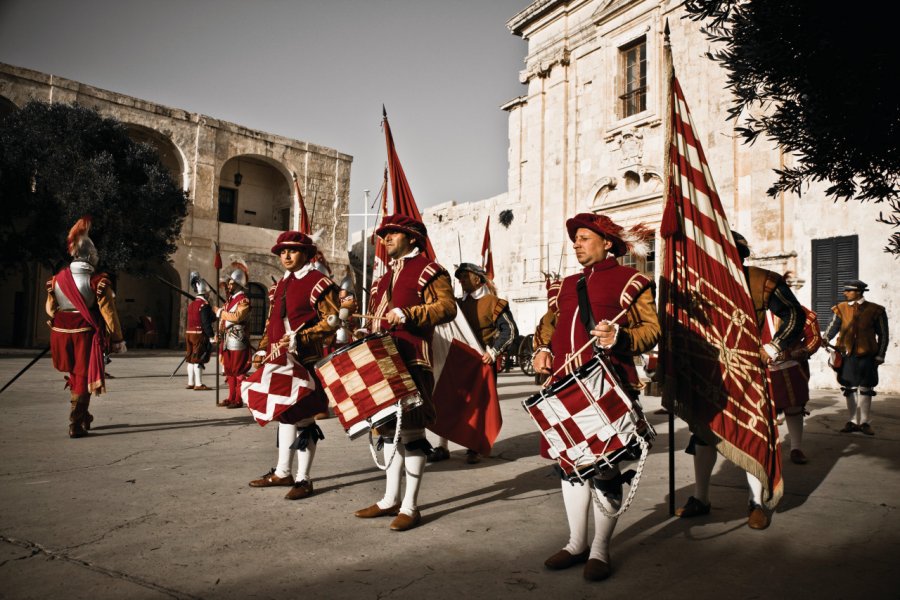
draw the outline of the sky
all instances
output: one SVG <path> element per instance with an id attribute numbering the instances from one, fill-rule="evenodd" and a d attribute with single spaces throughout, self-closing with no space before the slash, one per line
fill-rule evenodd
<path id="1" fill-rule="evenodd" d="M 364 188 L 371 190 L 372 200 L 380 187 L 386 160 L 384 138 L 380 125 L 382 103 L 386 106 L 398 152 L 420 209 L 449 201 L 465 202 L 484 199 L 507 191 L 507 114 L 498 107 L 526 91 L 518 81 L 527 43 L 507 30 L 506 21 L 530 4 L 530 0 L 214 0 L 78 0 L 0 0 L 0 61 L 280 135 L 329 147 L 352 156 L 350 200 L 351 213 L 363 211 Z M 351 220 L 351 231 L 362 229 L 362 218 Z"/>

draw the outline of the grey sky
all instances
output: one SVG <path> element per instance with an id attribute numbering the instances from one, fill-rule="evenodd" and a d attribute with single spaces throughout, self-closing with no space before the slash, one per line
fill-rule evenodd
<path id="1" fill-rule="evenodd" d="M 468 201 L 486 198 L 506 190 L 507 156 L 507 119 L 499 105 L 525 92 L 517 79 L 527 44 L 507 31 L 505 21 L 528 5 L 530 0 L 379 0 L 259 1 L 163 0 L 136 2 L 128 0 L 0 0 L 0 61 L 57 75 L 106 89 L 231 121 L 250 127 L 335 148 L 354 157 L 351 175 L 351 210 L 361 211 L 363 188 L 378 192 L 386 154 L 380 125 L 381 105 L 386 104 L 398 151 L 420 208 L 451 200 Z M 362 219 L 355 219 L 350 230 L 361 229 Z"/>

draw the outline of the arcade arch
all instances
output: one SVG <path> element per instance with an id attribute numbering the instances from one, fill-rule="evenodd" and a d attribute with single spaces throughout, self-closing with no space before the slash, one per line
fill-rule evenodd
<path id="1" fill-rule="evenodd" d="M 285 166 L 273 160 L 261 156 L 248 154 L 232 157 L 223 164 L 219 176 L 218 200 L 219 206 L 219 222 L 231 223 L 275 230 L 285 230 L 290 229 L 293 200 L 291 175 Z"/>

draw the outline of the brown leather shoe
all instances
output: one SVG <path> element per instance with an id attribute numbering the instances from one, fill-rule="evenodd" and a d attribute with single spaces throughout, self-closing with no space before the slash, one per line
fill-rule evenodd
<path id="1" fill-rule="evenodd" d="M 229 409 L 239 409 L 243 407 L 243 403 L 226 403 L 224 406 Z"/>
<path id="2" fill-rule="evenodd" d="M 194 386 L 193 390 L 197 391 L 208 391 L 212 389 L 204 384 L 201 385 L 197 386 Z"/>
<path id="3" fill-rule="evenodd" d="M 185 389 L 189 390 L 193 390 L 194 388 L 194 386 L 192 385 L 187 385 Z"/>
<path id="4" fill-rule="evenodd" d="M 570 554 L 567 550 L 563 549 L 554 554 L 544 561 L 545 567 L 551 570 L 560 570 L 567 569 L 577 564 L 583 563 L 588 560 L 590 549 L 576 555 Z"/>
<path id="5" fill-rule="evenodd" d="M 711 503 L 705 504 L 699 500 L 692 496 L 691 496 L 684 506 L 675 510 L 675 516 L 681 518 L 690 518 L 698 516 L 708 515 L 711 509 Z"/>
<path id="6" fill-rule="evenodd" d="M 864 423 L 859 426 L 858 430 L 866 435 L 873 436 L 875 435 L 873 429 L 869 423 Z"/>
<path id="7" fill-rule="evenodd" d="M 473 450 L 467 450 L 466 455 L 466 463 L 471 465 L 473 464 L 477 464 L 481 462 L 481 455 L 477 452 Z"/>
<path id="8" fill-rule="evenodd" d="M 397 515 L 399 511 L 400 505 L 396 504 L 385 509 L 380 508 L 377 503 L 367 507 L 356 511 L 354 515 L 359 518 L 372 518 Z"/>
<path id="9" fill-rule="evenodd" d="M 280 477 L 275 474 L 275 469 L 273 468 L 265 475 L 258 479 L 249 482 L 249 487 L 261 487 L 284 486 L 292 486 L 295 482 L 293 476 L 289 474 L 284 477 Z"/>
<path id="10" fill-rule="evenodd" d="M 313 486 L 312 481 L 304 480 L 294 484 L 285 496 L 285 499 L 290 500 L 296 500 L 306 498 L 313 495 Z"/>
<path id="11" fill-rule="evenodd" d="M 748 521 L 748 525 L 751 529 L 762 530 L 767 528 L 770 523 L 770 518 L 759 504 L 751 503 L 749 507 Z"/>
<path id="12" fill-rule="evenodd" d="M 589 559 L 585 565 L 583 572 L 584 579 L 590 581 L 601 581 L 610 577 L 611 573 L 611 568 L 609 564 L 599 559 Z"/>
<path id="13" fill-rule="evenodd" d="M 851 433 L 855 432 L 860 431 L 860 427 L 855 423 L 848 421 L 843 428 L 838 431 L 844 433 Z"/>
<path id="14" fill-rule="evenodd" d="M 792 449 L 790 452 L 790 460 L 795 464 L 801 465 L 805 464 L 809 461 L 801 449 Z"/>
<path id="15" fill-rule="evenodd" d="M 421 520 L 421 516 L 419 510 L 414 510 L 413 515 L 411 516 L 401 512 L 394 518 L 390 525 L 390 530 L 395 531 L 407 531 L 419 525 Z"/>

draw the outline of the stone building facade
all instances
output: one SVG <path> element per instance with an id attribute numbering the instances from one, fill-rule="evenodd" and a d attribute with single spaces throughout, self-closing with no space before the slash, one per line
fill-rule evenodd
<path id="1" fill-rule="evenodd" d="M 298 226 L 296 178 L 320 246 L 338 281 L 350 273 L 346 243 L 348 222 L 339 215 L 347 213 L 352 157 L 333 149 L 251 129 L 200 114 L 161 105 L 51 75 L 0 63 L 0 114 L 15 110 L 32 100 L 81 104 L 124 123 L 133 139 L 151 144 L 189 197 L 189 212 L 170 263 L 158 265 L 157 275 L 187 291 L 189 272 L 196 270 L 209 282 L 215 282 L 215 243 L 225 264 L 221 276 L 227 276 L 232 258 L 241 257 L 249 266 L 254 317 L 251 331 L 261 333 L 267 309 L 266 290 L 283 271 L 270 249 L 280 231 Z M 127 340 L 174 348 L 183 338 L 186 300 L 152 278 L 137 278 L 118 272 L 116 284 L 119 310 Z M 11 277 L 0 290 L 0 345 L 44 345 L 50 339 L 43 312 L 43 282 L 50 274 L 43 271 L 37 277 L 37 290 L 23 289 L 22 277 Z M 140 334 L 148 316 L 157 328 L 155 341 Z"/>
<path id="2" fill-rule="evenodd" d="M 800 195 L 766 196 L 776 170 L 792 160 L 764 138 L 747 147 L 735 132 L 736 123 L 726 118 L 731 98 L 725 87 L 726 73 L 705 55 L 711 46 L 695 22 L 683 18 L 682 2 L 662 0 L 537 0 L 507 22 L 511 32 L 528 40 L 528 52 L 519 78 L 528 91 L 503 106 L 509 119 L 508 193 L 466 204 L 449 203 L 426 210 L 424 214 L 439 259 L 446 265 L 463 261 L 478 262 L 485 222 L 490 215 L 495 270 L 500 293 L 508 298 L 522 333 L 531 333 L 545 309 L 545 273 L 573 274 L 579 270 L 563 222 L 577 212 L 600 212 L 627 226 L 641 222 L 658 231 L 663 207 L 663 157 L 667 123 L 663 36 L 666 20 L 670 24 L 673 61 L 732 228 L 743 233 L 753 247 L 752 263 L 778 272 L 792 271 L 794 290 L 802 303 L 817 311 L 824 328 L 830 318 L 829 308 L 842 298 L 838 291 L 843 282 L 860 277 L 870 285 L 869 299 L 886 306 L 890 321 L 900 323 L 900 299 L 890 273 L 896 273 L 896 260 L 883 252 L 890 228 L 875 221 L 881 207 L 874 204 L 836 204 L 826 198 L 824 185 L 812 185 Z M 895 334 L 881 373 L 881 390 L 900 392 L 900 348 Z M 624 259 L 657 279 L 661 272 L 662 242 L 657 233 L 654 251 L 647 260 Z M 821 351 L 814 360 L 811 385 L 823 388 L 837 387 Z M 502 211 L 513 218 L 506 228 L 499 223 Z"/>

